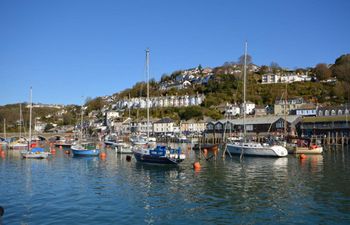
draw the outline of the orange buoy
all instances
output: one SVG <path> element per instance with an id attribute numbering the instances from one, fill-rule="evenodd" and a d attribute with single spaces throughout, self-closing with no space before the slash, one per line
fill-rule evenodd
<path id="1" fill-rule="evenodd" d="M 71 151 L 67 150 L 66 149 L 65 154 L 70 154 L 70 152 Z"/>
<path id="2" fill-rule="evenodd" d="M 193 162 L 193 167 L 195 170 L 199 170 L 201 167 L 200 163 L 199 162 L 195 162 L 194 164 Z"/>
<path id="3" fill-rule="evenodd" d="M 5 158 L 5 152 L 3 150 L 1 153 L 1 157 L 4 158 Z"/>
<path id="4" fill-rule="evenodd" d="M 61 150 L 63 148 L 61 144 L 59 147 Z"/>
<path id="5" fill-rule="evenodd" d="M 304 154 L 302 154 L 298 157 L 301 159 L 306 159 L 306 155 Z"/>
<path id="6" fill-rule="evenodd" d="M 52 154 L 56 154 L 56 150 L 53 148 L 52 147 L 50 151 L 51 153 Z"/>
<path id="7" fill-rule="evenodd" d="M 102 158 L 106 158 L 106 154 L 107 153 L 103 152 L 101 153 L 100 154 L 101 159 Z"/>

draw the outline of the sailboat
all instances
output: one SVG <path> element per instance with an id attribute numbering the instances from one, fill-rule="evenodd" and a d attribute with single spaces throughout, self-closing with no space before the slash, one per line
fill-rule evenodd
<path id="1" fill-rule="evenodd" d="M 149 133 L 149 76 L 149 56 L 150 52 L 149 49 L 146 49 L 146 62 L 147 84 L 147 138 L 147 142 L 142 145 L 134 145 L 132 149 L 134 156 L 138 162 L 154 164 L 171 164 L 175 165 L 181 163 L 186 158 L 184 154 L 181 153 L 181 148 L 173 149 L 167 146 L 159 146 L 161 145 L 155 146 L 151 145 L 149 141 L 150 140 Z"/>
<path id="2" fill-rule="evenodd" d="M 100 150 L 95 146 L 97 145 L 91 142 L 83 142 L 82 138 L 83 120 L 83 108 L 82 106 L 81 115 L 80 134 L 80 138 L 79 138 L 77 143 L 71 146 L 71 149 L 73 156 L 98 156 L 100 152 Z"/>
<path id="3" fill-rule="evenodd" d="M 28 148 L 28 150 L 22 151 L 21 154 L 23 158 L 32 159 L 43 159 L 47 158 L 50 154 L 49 152 L 44 151 L 44 148 L 38 147 L 37 148 L 36 143 L 32 143 L 32 135 L 31 131 L 32 117 L 32 86 L 30 89 L 30 103 L 29 107 L 30 111 L 29 126 Z"/>
<path id="4" fill-rule="evenodd" d="M 27 140 L 23 137 L 22 136 L 22 125 L 24 124 L 23 121 L 22 109 L 22 105 L 20 103 L 20 111 L 19 128 L 19 137 L 17 138 L 12 138 L 14 139 L 10 140 L 9 147 L 10 149 L 15 150 L 28 150 L 28 145 Z"/>
<path id="5" fill-rule="evenodd" d="M 285 147 L 278 145 L 270 145 L 266 143 L 261 144 L 261 143 L 249 141 L 246 140 L 246 126 L 245 122 L 246 110 L 246 85 L 247 55 L 247 41 L 245 44 L 244 66 L 243 81 L 244 82 L 243 89 L 243 131 L 244 129 L 243 135 L 243 139 L 240 141 L 233 141 L 227 144 L 227 151 L 231 154 L 237 154 L 243 156 L 257 156 L 278 157 L 284 157 L 288 155 L 288 151 Z"/>
<path id="6" fill-rule="evenodd" d="M 6 149 L 8 145 L 8 143 L 6 137 L 6 120 L 4 117 L 4 122 L 3 126 L 4 132 L 4 136 L 2 139 L 0 136 L 0 143 L 1 147 Z"/>

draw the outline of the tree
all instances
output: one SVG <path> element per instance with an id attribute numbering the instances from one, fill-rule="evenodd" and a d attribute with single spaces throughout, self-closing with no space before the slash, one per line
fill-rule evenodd
<path id="1" fill-rule="evenodd" d="M 335 63 L 332 67 L 333 76 L 335 76 L 338 80 L 343 81 L 350 83 L 350 54 L 345 54 L 347 55 L 343 55 L 336 59 Z"/>
<path id="2" fill-rule="evenodd" d="M 277 62 L 271 62 L 270 67 L 273 73 L 276 73 L 280 71 L 281 69 L 281 68 Z"/>
<path id="3" fill-rule="evenodd" d="M 268 73 L 270 70 L 270 68 L 268 66 L 264 65 L 262 65 L 259 70 L 258 72 L 260 75 Z"/>
<path id="4" fill-rule="evenodd" d="M 318 63 L 314 69 L 314 72 L 318 80 L 326 80 L 330 78 L 332 74 L 331 70 L 330 70 L 326 64 L 322 63 L 319 64 Z"/>
<path id="5" fill-rule="evenodd" d="M 203 68 L 201 64 L 199 64 L 198 68 L 200 76 L 201 75 L 203 75 Z"/>
<path id="6" fill-rule="evenodd" d="M 87 103 L 87 112 L 90 112 L 94 110 L 101 110 L 105 103 L 104 102 L 102 98 L 100 97 L 98 97 L 92 100 Z"/>
<path id="7" fill-rule="evenodd" d="M 169 75 L 165 73 L 161 76 L 160 82 L 163 83 L 164 82 L 172 80 L 171 79 Z"/>
<path id="8" fill-rule="evenodd" d="M 203 119 L 203 113 L 201 107 L 197 106 L 189 106 L 191 107 L 187 107 L 180 110 L 178 114 L 181 120 L 188 120 L 192 118 L 196 119 L 198 120 Z"/>

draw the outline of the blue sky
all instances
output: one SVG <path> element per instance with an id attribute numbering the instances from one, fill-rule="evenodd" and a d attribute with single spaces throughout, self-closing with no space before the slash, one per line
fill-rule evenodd
<path id="1" fill-rule="evenodd" d="M 163 73 L 170 73 L 176 70 L 191 68 L 199 65 L 212 67 L 221 65 L 227 61 L 236 61 L 243 52 L 244 41 L 248 40 L 248 51 L 257 65 L 269 64 L 273 61 L 284 67 L 292 68 L 314 66 L 320 62 L 333 63 L 338 56 L 350 52 L 350 1 L 342 0 L 295 0 L 291 1 L 275 0 L 257 1 L 250 0 L 238 1 L 226 0 L 147 0 L 30 0 L 0 0 L 0 76 L 1 80 L 0 105 L 28 101 L 29 89 L 33 85 L 33 102 L 65 104 L 82 104 L 86 97 L 109 95 L 130 87 L 137 82 L 144 80 L 145 49 L 149 47 L 151 51 L 150 62 L 151 77 L 159 80 Z"/>

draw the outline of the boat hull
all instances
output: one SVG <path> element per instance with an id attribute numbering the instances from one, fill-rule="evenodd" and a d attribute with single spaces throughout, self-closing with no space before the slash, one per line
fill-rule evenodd
<path id="1" fill-rule="evenodd" d="M 51 154 L 49 152 L 45 152 L 43 148 L 35 147 L 37 148 L 34 148 L 29 151 L 22 151 L 21 154 L 23 158 L 28 159 L 42 159 L 49 158 L 47 157 Z"/>
<path id="2" fill-rule="evenodd" d="M 100 152 L 99 149 L 87 150 L 81 149 L 77 150 L 79 149 L 71 149 L 73 156 L 98 156 Z"/>
<path id="3" fill-rule="evenodd" d="M 184 160 L 182 160 L 170 159 L 166 157 L 161 157 L 149 155 L 145 155 L 135 152 L 134 151 L 134 155 L 137 161 L 140 162 L 152 164 L 156 164 L 171 165 L 176 165 L 181 162 Z"/>
<path id="4" fill-rule="evenodd" d="M 231 154 L 241 155 L 243 150 L 243 155 L 246 156 L 250 156 L 269 157 L 284 157 L 288 155 L 288 152 L 284 147 L 280 146 L 269 146 L 263 147 L 265 146 L 259 147 L 247 147 L 237 144 L 227 144 L 227 151 Z"/>
<path id="5" fill-rule="evenodd" d="M 291 154 L 322 154 L 323 150 L 323 147 L 310 148 L 306 147 L 290 147 L 292 148 L 288 148 L 288 153 Z"/>
<path id="6" fill-rule="evenodd" d="M 69 148 L 73 145 L 72 144 L 64 143 L 55 143 L 55 147 Z"/>
<path id="7" fill-rule="evenodd" d="M 124 154 L 132 154 L 133 152 L 131 148 L 131 146 L 116 146 L 115 149 L 117 153 Z"/>
<path id="8" fill-rule="evenodd" d="M 26 154 L 22 154 L 22 157 L 28 159 L 44 159 L 48 158 L 49 154 L 47 153 L 40 153 L 36 154 L 30 153 L 24 153 Z"/>

